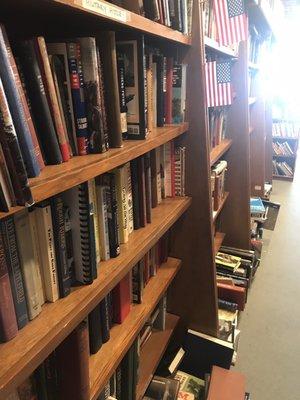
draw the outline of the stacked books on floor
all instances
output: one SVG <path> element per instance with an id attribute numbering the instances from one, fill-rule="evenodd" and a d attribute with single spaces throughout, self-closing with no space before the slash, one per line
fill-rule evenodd
<path id="1" fill-rule="evenodd" d="M 97 38 L 88 37 L 49 43 L 41 36 L 15 42 L 9 42 L 4 26 L 0 26 L 0 125 L 1 129 L 0 142 L 1 163 L 0 176 L 0 211 L 7 211 L 11 205 L 32 205 L 33 201 L 28 182 L 28 177 L 37 177 L 45 165 L 65 163 L 72 157 L 105 152 L 111 147 L 121 147 L 124 139 L 145 139 L 154 127 L 161 127 L 167 124 L 184 122 L 185 115 L 186 65 L 178 63 L 174 58 L 165 56 L 159 49 L 145 45 L 143 35 L 126 37 L 122 36 L 122 40 L 116 40 L 114 32 L 103 32 Z"/>
<path id="2" fill-rule="evenodd" d="M 45 302 L 54 302 L 69 295 L 72 286 L 91 284 L 101 271 L 100 263 L 120 255 L 120 244 L 127 243 L 133 231 L 146 226 L 152 219 L 152 211 L 165 197 L 184 196 L 185 188 L 185 148 L 174 148 L 174 142 L 170 142 L 109 172 L 81 184 L 36 205 L 6 218 L 0 220 L 0 246 L 2 271 L 0 307 L 1 325 L 0 329 L 2 342 L 10 340 L 31 320 L 39 315 Z M 151 270 L 156 268 L 154 261 L 155 253 L 145 259 L 145 280 L 147 281 Z"/>
<path id="3" fill-rule="evenodd" d="M 294 175 L 294 168 L 289 162 L 285 161 L 278 161 L 274 159 L 272 160 L 273 170 L 273 175 L 289 177 L 292 178 Z"/>
<path id="4" fill-rule="evenodd" d="M 130 11 L 171 28 L 179 31 L 187 35 L 191 35 L 192 19 L 192 12 L 193 2 L 190 0 L 145 0 L 141 1 L 135 0 L 136 1 L 128 0 L 112 0 L 110 2 L 126 9 Z"/>
<path id="5" fill-rule="evenodd" d="M 295 122 L 291 121 L 288 121 L 282 120 L 280 121 L 273 121 L 272 128 L 272 133 L 273 137 L 281 137 L 294 138 L 298 138 L 299 136 L 299 124 Z"/>
<path id="6" fill-rule="evenodd" d="M 273 141 L 272 145 L 273 149 L 273 155 L 288 156 L 293 156 L 295 155 L 293 150 L 289 142 L 287 141 L 281 142 L 277 141 Z"/>
<path id="7" fill-rule="evenodd" d="M 225 175 L 227 168 L 227 161 L 223 160 L 221 160 L 215 165 L 211 168 L 211 177 L 212 199 L 212 205 L 213 213 L 217 212 L 224 198 L 225 192 Z"/>
<path id="8" fill-rule="evenodd" d="M 226 127 L 227 115 L 228 111 L 226 107 L 222 108 L 209 108 L 209 123 L 210 143 L 211 149 L 218 145 L 225 139 L 226 135 Z"/>

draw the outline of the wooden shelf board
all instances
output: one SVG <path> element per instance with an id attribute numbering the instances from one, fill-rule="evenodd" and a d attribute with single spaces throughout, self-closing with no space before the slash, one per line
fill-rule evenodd
<path id="1" fill-rule="evenodd" d="M 250 106 L 256 103 L 257 99 L 256 97 L 249 97 L 248 101 L 249 105 Z"/>
<path id="2" fill-rule="evenodd" d="M 283 159 L 295 159 L 296 157 L 296 155 L 295 154 L 291 155 L 282 155 L 274 154 L 271 156 L 276 158 Z"/>
<path id="3" fill-rule="evenodd" d="M 128 28 L 140 31 L 141 32 L 180 44 L 185 45 L 191 45 L 191 37 L 171 28 L 153 21 L 149 19 L 109 3 L 101 0 L 96 2 L 114 9 L 118 12 L 120 10 L 123 16 L 122 20 L 119 20 L 108 15 L 109 14 L 103 15 L 102 13 L 86 8 L 82 6 L 82 0 L 52 0 L 52 2 L 76 10 L 78 10 L 98 16 L 100 20 L 104 20 L 118 25 L 124 28 Z M 103 9 L 99 6 L 99 10 Z"/>
<path id="4" fill-rule="evenodd" d="M 131 234 L 128 243 L 121 245 L 121 254 L 116 258 L 100 262 L 99 275 L 93 284 L 71 289 L 72 293 L 67 297 L 59 300 L 54 303 L 48 303 L 44 305 L 41 314 L 22 329 L 14 339 L 9 342 L 0 345 L 0 397 L 8 394 L 12 388 L 23 382 L 26 378 L 88 314 L 101 300 L 128 272 L 188 208 L 191 203 L 191 199 L 187 197 L 181 198 L 177 197 L 164 200 L 157 208 L 153 209 L 152 222 L 145 227 L 135 231 Z"/>
<path id="5" fill-rule="evenodd" d="M 293 181 L 294 177 L 292 176 L 293 177 L 281 175 L 273 175 L 273 179 L 284 180 Z"/>
<path id="6" fill-rule="evenodd" d="M 156 276 L 151 278 L 144 290 L 143 304 L 133 305 L 130 313 L 122 324 L 116 325 L 111 329 L 110 340 L 102 346 L 98 353 L 90 357 L 90 383 L 91 391 L 90 400 L 96 400 L 105 385 L 134 341 L 137 335 L 154 309 L 160 299 L 165 292 L 180 268 L 181 261 L 173 258 L 169 258 L 167 263 L 161 266 Z"/>
<path id="7" fill-rule="evenodd" d="M 158 365 L 166 349 L 173 332 L 179 320 L 179 317 L 175 315 L 167 313 L 166 318 L 166 326 L 164 331 L 153 331 L 150 337 L 141 349 L 140 355 L 139 370 L 139 376 L 137 385 L 136 396 L 136 400 L 140 400 L 142 399 Z"/>
<path id="8" fill-rule="evenodd" d="M 72 158 L 67 162 L 59 165 L 46 166 L 42 171 L 39 177 L 30 179 L 30 185 L 35 203 L 39 202 L 79 184 L 102 174 L 139 156 L 175 138 L 184 133 L 188 130 L 188 123 L 183 123 L 178 125 L 170 125 L 160 128 L 155 128 L 146 140 L 125 140 L 122 148 L 114 148 L 103 154 L 91 154 L 84 156 L 76 156 Z M 14 207 L 7 213 L 0 212 L 0 218 L 4 218 L 10 214 L 17 212 L 25 207 Z"/>
<path id="9" fill-rule="evenodd" d="M 221 143 L 213 148 L 210 152 L 210 164 L 211 166 L 217 162 L 222 156 L 224 153 L 228 151 L 232 144 L 232 140 L 230 139 L 223 139 Z"/>
<path id="10" fill-rule="evenodd" d="M 226 192 L 225 191 L 224 196 L 219 207 L 217 211 L 213 211 L 213 222 L 214 224 L 217 218 L 224 206 L 229 194 L 230 193 Z"/>
<path id="11" fill-rule="evenodd" d="M 220 232 L 216 232 L 214 240 L 214 250 L 216 255 L 222 245 L 223 241 L 225 237 L 225 233 Z"/>
<path id="12" fill-rule="evenodd" d="M 204 37 L 204 41 L 206 48 L 207 48 L 214 51 L 226 56 L 228 56 L 232 58 L 236 58 L 237 56 L 235 52 L 230 47 L 219 45 L 219 43 L 213 39 L 206 36 Z"/>

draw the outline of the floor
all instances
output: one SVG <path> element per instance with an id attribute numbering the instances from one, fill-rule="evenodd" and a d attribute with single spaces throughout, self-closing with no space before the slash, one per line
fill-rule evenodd
<path id="1" fill-rule="evenodd" d="M 265 231 L 266 245 L 261 264 L 251 289 L 247 306 L 240 323 L 241 334 L 237 361 L 235 369 L 245 373 L 247 382 L 247 389 L 251 394 L 251 400 L 300 400 L 300 207 L 300 163 L 293 183 L 282 181 L 273 181 L 273 190 L 272 201 L 279 202 L 281 206 L 275 230 L 271 231 Z"/>

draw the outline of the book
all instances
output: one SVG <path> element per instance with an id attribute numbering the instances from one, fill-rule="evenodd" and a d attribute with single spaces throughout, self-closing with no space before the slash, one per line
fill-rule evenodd
<path id="1" fill-rule="evenodd" d="M 33 141 L 31 134 L 35 137 L 33 125 L 30 124 L 31 132 L 29 126 L 30 122 L 32 123 L 22 86 L 16 65 L 8 40 L 4 26 L 0 24 L 0 74 L 7 99 L 16 131 L 26 168 L 29 177 L 34 177 L 39 175 L 41 167 L 45 164 L 41 158 L 37 139 Z"/>
<path id="2" fill-rule="evenodd" d="M 17 53 L 19 57 L 21 66 L 25 77 L 27 90 L 30 101 L 34 122 L 37 129 L 39 140 L 41 144 L 45 160 L 47 164 L 60 164 L 63 160 L 59 144 L 49 106 L 40 68 L 38 63 L 38 59 L 35 50 L 33 40 L 26 40 L 18 43 L 17 46 Z"/>
<path id="3" fill-rule="evenodd" d="M 198 376 L 191 375 L 182 371 L 177 371 L 176 376 L 175 374 L 175 379 L 179 381 L 180 385 L 179 393 L 181 392 L 188 393 L 194 396 L 194 399 L 204 399 L 205 384 L 204 380 L 197 377 Z M 182 394 L 179 394 L 179 399 L 185 399 Z"/>
<path id="4" fill-rule="evenodd" d="M 61 195 L 58 195 L 50 199 L 51 211 L 53 230 L 54 242 L 56 259 L 57 273 L 58 279 L 59 293 L 60 297 L 66 297 L 70 292 L 71 284 L 70 271 L 67 258 L 66 238 L 65 225 L 64 207 L 63 200 Z"/>
<path id="5" fill-rule="evenodd" d="M 33 204 L 33 200 L 28 180 L 26 169 L 13 122 L 1 78 L 0 81 L 0 140 L 2 147 L 3 153 L 9 174 L 14 196 L 18 205 L 26 205 L 28 206 Z M 12 197 L 11 194 L 7 193 L 5 198 Z M 1 181 L 1 185 L 4 191 L 4 185 Z M 10 200 L 8 204 L 12 205 L 12 200 Z M 9 187 L 5 190 L 9 192 Z"/>
<path id="6" fill-rule="evenodd" d="M 107 187 L 106 193 L 107 211 L 109 241 L 110 257 L 112 258 L 116 257 L 120 254 L 119 235 L 118 231 L 119 231 L 118 211 L 117 200 L 116 188 L 115 175 L 112 173 L 107 173 L 101 176 L 102 184 Z"/>
<path id="7" fill-rule="evenodd" d="M 147 97 L 146 78 L 145 74 L 146 68 L 145 61 L 144 36 L 140 35 L 138 38 L 131 40 L 117 41 L 117 51 L 124 60 L 125 68 L 125 87 L 127 111 L 127 139 L 145 139 L 148 133 L 147 120 Z"/>
<path id="8" fill-rule="evenodd" d="M 122 147 L 122 134 L 126 134 L 127 130 L 126 109 L 125 99 L 124 68 L 121 69 L 120 63 L 117 59 L 115 32 L 111 31 L 103 32 L 97 37 L 97 44 L 99 47 L 100 56 L 103 67 L 103 79 L 105 83 L 105 99 L 109 112 L 107 116 L 108 122 L 108 127 L 110 134 L 109 139 L 110 147 Z"/>
<path id="9" fill-rule="evenodd" d="M 45 293 L 45 297 L 47 301 L 51 302 L 55 302 L 59 297 L 59 293 L 57 271 L 55 248 L 54 242 L 53 231 L 51 207 L 48 201 L 40 202 L 36 207 L 36 219 L 38 232 L 39 242 L 39 251 L 42 268 L 43 277 Z"/>
<path id="10" fill-rule="evenodd" d="M 72 237 L 74 245 L 73 248 L 75 272 L 75 277 L 77 281 L 83 284 L 89 284 L 93 282 L 93 277 L 96 270 L 95 238 L 93 219 L 93 214 L 91 214 L 90 200 L 89 196 L 88 183 L 85 182 L 63 193 L 63 200 L 70 210 L 70 219 L 72 227 Z"/>
<path id="11" fill-rule="evenodd" d="M 140 214 L 139 193 L 138 169 L 138 163 L 137 159 L 134 159 L 130 161 L 131 180 L 132 186 L 132 193 L 133 215 L 133 220 L 134 228 L 135 230 L 140 228 L 141 227 Z"/>
<path id="12" fill-rule="evenodd" d="M 89 153 L 100 153 L 105 152 L 108 148 L 107 137 L 107 132 L 105 132 L 104 119 L 104 112 L 101 101 L 100 87 L 97 56 L 96 41 L 93 37 L 78 38 L 79 40 L 81 51 L 81 58 L 83 73 L 84 86 L 85 100 L 88 124 L 89 138 Z"/>
<path id="13" fill-rule="evenodd" d="M 156 64 L 156 119 L 156 125 L 161 128 L 164 124 L 164 59 L 162 54 L 156 54 L 154 55 L 153 56 L 153 60 Z"/>
<path id="14" fill-rule="evenodd" d="M 180 384 L 178 379 L 169 378 L 162 377 L 155 375 L 152 379 L 146 391 L 144 399 L 150 400 L 159 399 L 173 400 L 177 400 L 179 391 Z"/>
<path id="15" fill-rule="evenodd" d="M 144 270 L 143 265 L 140 261 L 136 264 L 135 264 L 132 270 L 132 299 L 133 303 L 141 304 L 143 299 L 144 281 Z"/>
<path id="16" fill-rule="evenodd" d="M 151 182 L 151 164 L 150 153 L 146 153 L 144 156 L 144 161 L 145 181 L 145 193 L 146 213 L 146 221 L 147 223 L 151 223 L 152 219 L 152 203 Z"/>
<path id="17" fill-rule="evenodd" d="M 173 79 L 172 102 L 172 123 L 176 124 L 184 122 L 185 118 L 186 96 L 186 77 L 187 65 L 174 62 L 173 69 Z"/>
<path id="18" fill-rule="evenodd" d="M 139 210 L 139 219 L 140 227 L 145 227 L 147 223 L 146 202 L 146 196 L 145 175 L 145 167 L 144 158 L 145 157 L 141 156 L 137 158 L 137 170 L 138 188 Z"/>
<path id="19" fill-rule="evenodd" d="M 102 339 L 103 343 L 106 343 L 110 338 L 110 316 L 109 301 L 109 297 L 107 294 L 100 303 L 101 326 Z"/>
<path id="20" fill-rule="evenodd" d="M 132 186 L 131 171 L 130 166 L 130 162 L 128 162 L 124 165 L 125 169 L 125 185 L 126 201 L 127 205 L 128 223 L 128 229 L 130 235 L 133 231 L 134 229 L 133 208 L 133 203 Z"/>
<path id="21" fill-rule="evenodd" d="M 93 219 L 94 231 L 95 245 L 95 249 L 96 265 L 98 268 L 100 261 L 101 258 L 100 253 L 100 244 L 99 227 L 99 223 L 98 204 L 96 190 L 96 186 L 95 179 L 90 179 L 88 182 L 89 196 L 90 202 L 90 206 L 92 209 Z"/>
<path id="22" fill-rule="evenodd" d="M 89 339 L 89 344 L 90 354 L 96 354 L 101 347 L 102 345 L 102 339 L 101 318 L 101 308 L 100 303 L 89 313 L 88 317 Z"/>
<path id="23" fill-rule="evenodd" d="M 24 285 L 23 280 L 17 245 L 17 241 L 14 222 L 13 216 L 11 216 L 1 220 L 0 225 L 1 235 L 3 242 L 6 258 L 11 288 L 12 292 L 18 327 L 19 330 L 23 328 L 28 322 L 28 316 Z"/>
<path id="24" fill-rule="evenodd" d="M 167 57 L 166 60 L 166 68 L 165 87 L 166 85 L 164 104 L 164 111 L 165 123 L 167 124 L 171 124 L 172 122 L 172 104 L 173 82 L 173 58 L 171 57 Z"/>
<path id="25" fill-rule="evenodd" d="M 47 43 L 47 51 L 51 59 L 52 71 L 56 72 L 58 83 L 59 93 L 57 93 L 58 97 L 60 95 L 65 117 L 67 131 L 70 145 L 73 155 L 77 155 L 78 153 L 76 136 L 76 132 L 74 112 L 73 102 L 72 100 L 71 83 L 69 71 L 67 47 L 66 43 Z M 64 104 L 66 105 L 66 110 L 64 105 Z"/>
<path id="26" fill-rule="evenodd" d="M 57 361 L 58 363 L 56 351 L 53 351 L 44 361 L 45 374 L 46 382 L 46 387 L 48 399 L 46 400 L 54 400 L 58 398 L 59 394 L 59 379 L 57 367 Z"/>
<path id="27" fill-rule="evenodd" d="M 86 400 L 90 395 L 89 370 L 89 339 L 87 322 L 83 320 L 75 329 L 56 349 L 57 361 L 57 366 L 60 384 L 60 394 L 61 398 L 79 400 Z"/>
<path id="28" fill-rule="evenodd" d="M 80 44 L 78 43 L 71 42 L 67 44 L 67 50 L 69 66 L 69 71 L 71 90 L 73 103 L 73 107 L 75 116 L 75 122 L 77 143 L 77 147 L 78 155 L 86 155 L 88 152 L 88 129 L 86 109 L 83 84 L 83 78 L 82 74 L 81 61 Z"/>
<path id="29" fill-rule="evenodd" d="M 128 208 L 126 194 L 126 187 L 128 180 L 126 170 L 126 166 L 124 165 L 119 167 L 112 171 L 115 175 L 116 189 L 117 207 L 118 213 L 119 228 L 120 238 L 120 243 L 127 243 L 129 238 L 129 229 L 128 212 Z"/>
<path id="30" fill-rule="evenodd" d="M 4 212 L 8 212 L 10 207 L 14 204 L 15 206 L 16 202 L 16 198 L 13 189 L 11 178 L 8 170 L 1 143 L 0 144 L 0 210 Z M 0 137 L 1 135 L 1 120 L 0 122 Z"/>
<path id="31" fill-rule="evenodd" d="M 133 381 L 134 371 L 134 344 L 133 344 L 128 351 L 124 357 L 121 362 L 121 399 L 124 400 L 131 400 L 135 398 L 134 395 Z"/>
<path id="32" fill-rule="evenodd" d="M 155 208 L 158 204 L 158 187 L 157 182 L 158 176 L 156 160 L 156 150 L 158 149 L 152 149 L 150 153 L 150 157 L 151 177 L 151 204 L 152 208 Z M 160 179 L 160 172 L 159 174 L 159 181 Z"/>
<path id="33" fill-rule="evenodd" d="M 219 283 L 217 283 L 218 297 L 224 300 L 235 303 L 238 305 L 238 309 L 239 311 L 243 311 L 245 306 L 246 298 L 246 290 L 244 287 L 240 287 L 236 285 L 231 285 Z"/>
<path id="34" fill-rule="evenodd" d="M 33 239 L 31 232 L 28 211 L 25 210 L 14 215 L 14 219 L 21 267 L 24 282 L 28 314 L 30 320 L 34 319 L 41 312 L 40 291 L 42 286 L 39 266 L 36 262 L 34 251 Z"/>
<path id="35" fill-rule="evenodd" d="M 75 272 L 74 257 L 73 244 L 72 229 L 70 213 L 70 209 L 64 203 L 64 209 L 63 207 L 64 215 L 65 232 L 66 240 L 66 254 L 69 272 L 69 274 L 71 282 L 71 286 L 76 283 L 75 282 Z"/>
<path id="36" fill-rule="evenodd" d="M 123 57 L 117 56 L 117 60 L 118 80 L 119 94 L 120 104 L 120 108 L 121 128 L 122 136 L 127 136 L 127 109 L 126 102 L 125 81 L 125 65 Z"/>
<path id="37" fill-rule="evenodd" d="M 131 305 L 131 283 L 132 277 L 130 271 L 115 287 L 112 292 L 113 294 L 113 322 L 120 324 L 125 320 L 130 311 Z"/>
<path id="38" fill-rule="evenodd" d="M 49 97 L 49 105 L 51 112 L 54 125 L 59 144 L 61 155 L 63 161 L 68 161 L 70 158 L 70 154 L 67 140 L 68 136 L 65 127 L 60 109 L 59 104 L 57 93 L 55 87 L 53 76 L 50 64 L 46 45 L 44 37 L 39 36 L 34 39 L 34 45 L 35 49 L 38 59 L 42 77 L 45 88 L 45 90 Z"/>
<path id="39" fill-rule="evenodd" d="M 108 223 L 107 208 L 107 196 L 108 186 L 102 185 L 100 180 L 96 178 L 96 189 L 98 208 L 98 214 L 99 222 L 98 220 L 99 230 L 100 248 L 100 252 L 101 260 L 105 261 L 110 258 L 109 241 Z"/>
<path id="40" fill-rule="evenodd" d="M 47 387 L 46 372 L 45 363 L 43 362 L 44 363 L 40 364 L 34 372 L 34 375 L 33 373 L 36 388 L 37 396 L 38 399 L 43 399 L 48 400 Z"/>
<path id="41" fill-rule="evenodd" d="M 8 272 L 2 233 L 0 235 L 0 301 L 0 335 L 1 341 L 8 341 L 17 335 L 18 329 L 17 321 L 16 317 L 14 304 L 13 297 L 10 284 L 10 280 Z"/>

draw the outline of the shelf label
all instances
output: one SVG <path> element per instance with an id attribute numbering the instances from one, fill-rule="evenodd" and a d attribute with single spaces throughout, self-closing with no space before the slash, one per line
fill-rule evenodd
<path id="1" fill-rule="evenodd" d="M 258 191 L 261 190 L 261 186 L 257 185 L 255 185 L 254 189 Z"/>
<path id="2" fill-rule="evenodd" d="M 125 22 L 129 21 L 128 20 L 128 13 L 124 10 L 113 5 L 100 0 L 75 0 L 75 3 L 81 6 L 86 9 L 94 12 L 98 14 L 112 18 L 118 21 Z"/>

